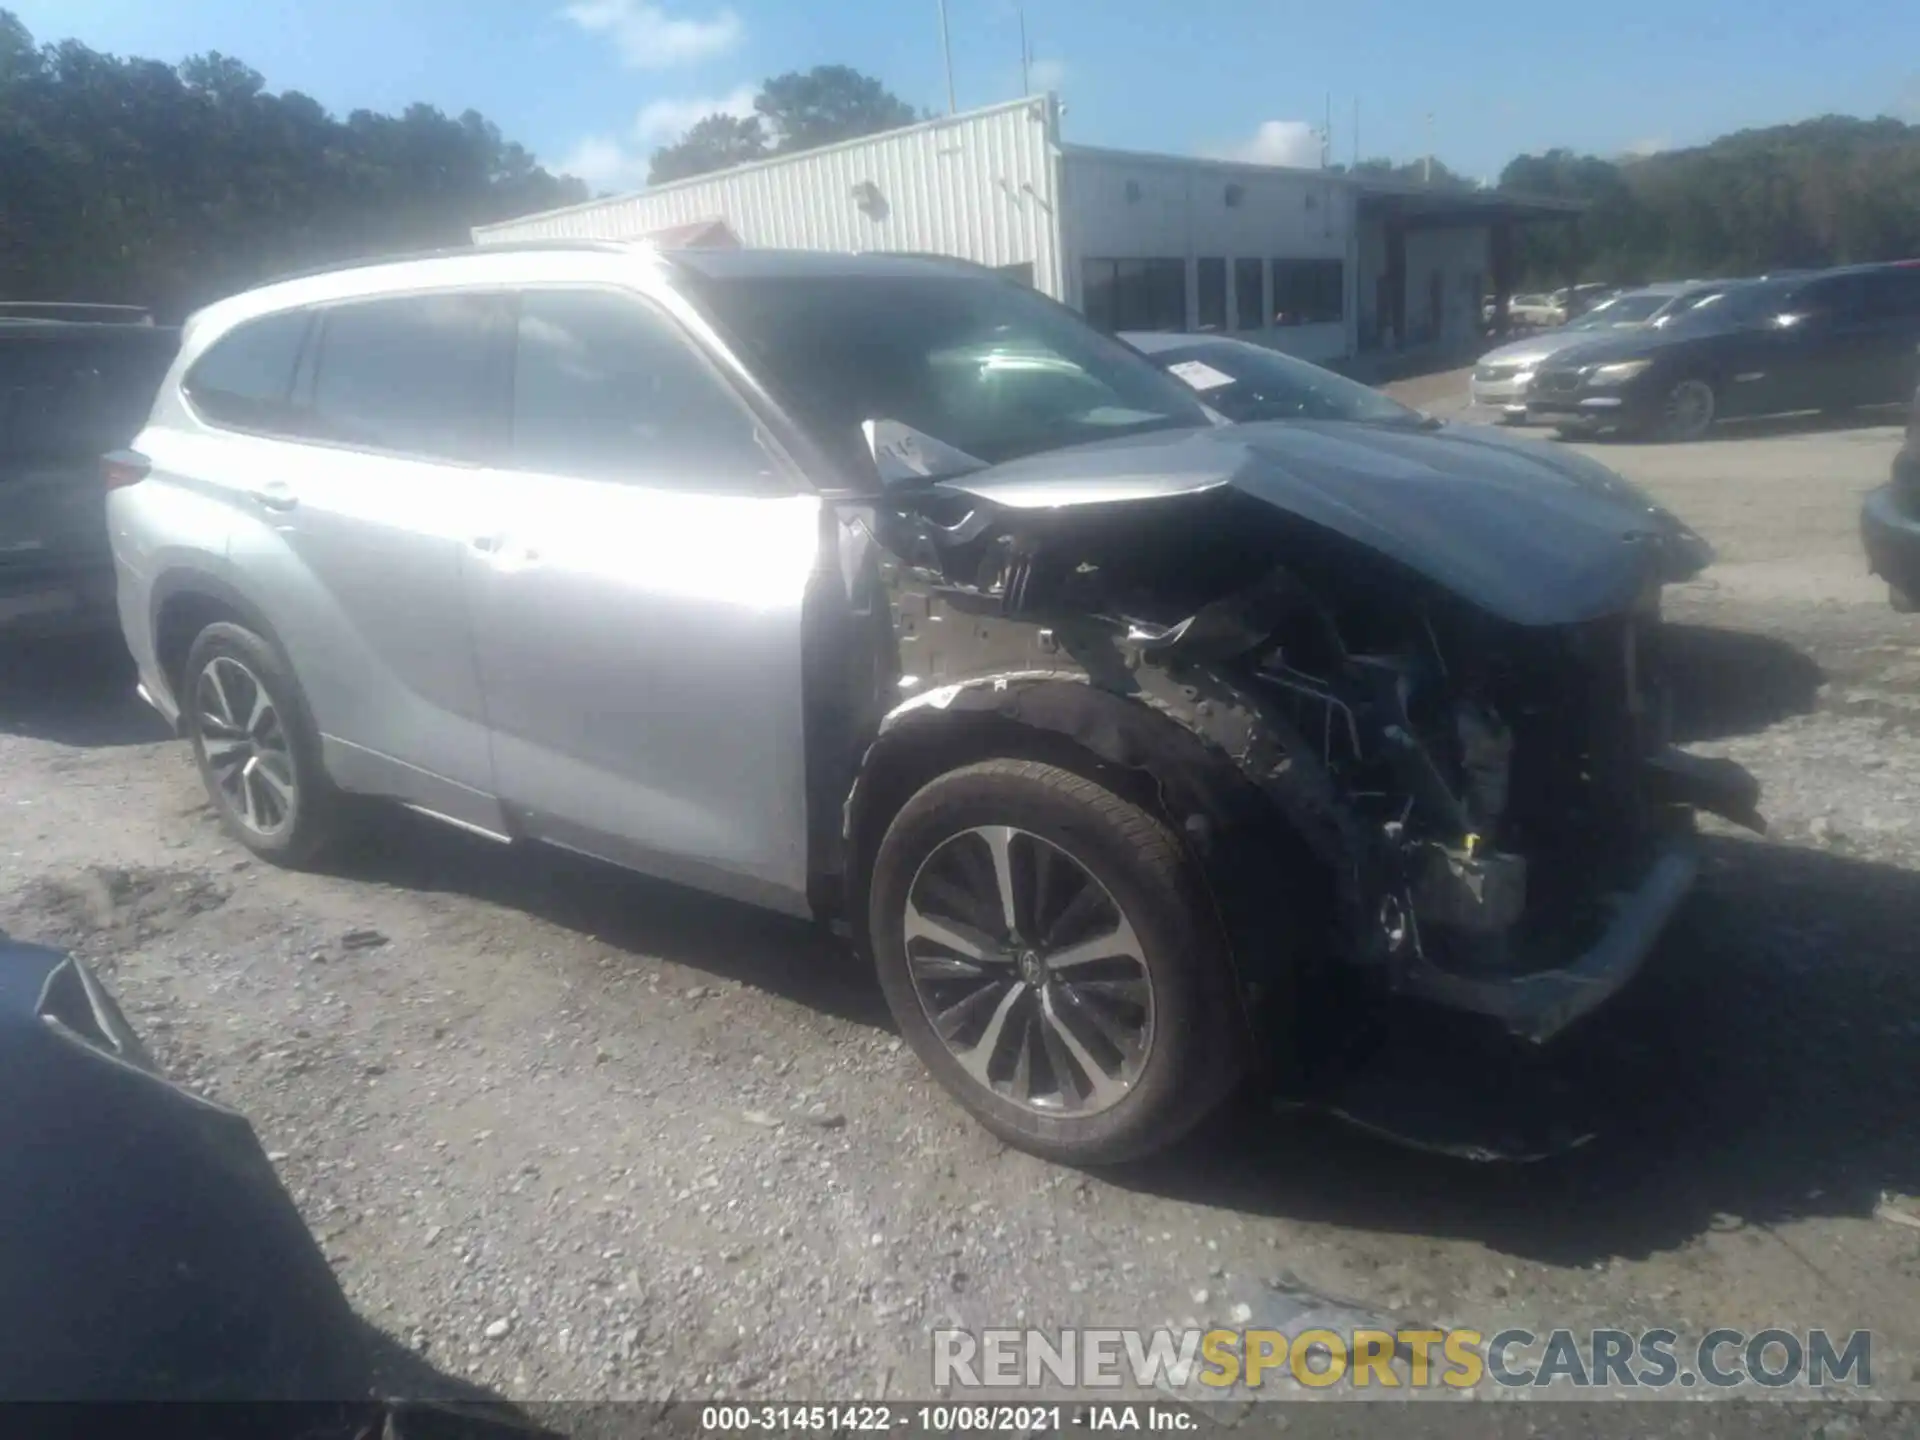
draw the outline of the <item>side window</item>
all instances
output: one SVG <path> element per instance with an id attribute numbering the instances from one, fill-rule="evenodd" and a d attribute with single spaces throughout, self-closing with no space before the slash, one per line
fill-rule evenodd
<path id="1" fill-rule="evenodd" d="M 1839 276 L 1809 283 L 1789 304 L 1792 311 L 1817 316 L 1830 322 L 1844 323 L 1862 319 L 1864 310 L 1864 292 L 1858 276 Z"/>
<path id="2" fill-rule="evenodd" d="M 1867 277 L 1867 316 L 1871 319 L 1920 319 L 1920 267 L 1904 267 L 1870 273 Z"/>
<path id="3" fill-rule="evenodd" d="M 311 318 L 305 310 L 270 315 L 238 325 L 210 347 L 190 368 L 182 387 L 197 412 L 212 425 L 286 435 L 296 430 L 288 406 L 294 368 Z"/>
<path id="4" fill-rule="evenodd" d="M 468 461 L 494 458 L 499 423 L 492 381 L 496 321 L 505 311 L 504 297 L 485 293 L 449 293 L 390 297 L 331 306 L 320 312 L 321 329 L 306 422 L 314 438 L 422 456 Z"/>
<path id="5" fill-rule="evenodd" d="M 521 296 L 514 367 L 511 462 L 515 469 L 717 493 L 766 493 L 778 488 L 768 454 L 757 441 L 753 417 L 670 324 L 638 300 L 592 290 L 529 291 Z"/>

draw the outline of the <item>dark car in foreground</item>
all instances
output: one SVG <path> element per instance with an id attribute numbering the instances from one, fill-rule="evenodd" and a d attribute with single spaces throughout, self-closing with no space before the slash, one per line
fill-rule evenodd
<path id="1" fill-rule="evenodd" d="M 1602 337 L 1562 350 L 1543 361 L 1528 392 L 1528 417 L 1571 434 L 1610 430 L 1651 438 L 1690 440 L 1704 436 L 1718 420 L 1808 410 L 1838 411 L 1904 401 L 1920 378 L 1920 262 L 1902 262 L 1840 269 L 1737 286 L 1687 311 L 1656 331 Z"/>
<path id="2" fill-rule="evenodd" d="M 127 307 L 0 304 L 0 637 L 113 631 L 115 621 L 113 561 L 106 526 L 101 456 L 128 443 L 141 426 L 178 344 L 178 332 L 144 322 Z"/>
<path id="3" fill-rule="evenodd" d="M 1920 607 L 1920 388 L 1916 388 L 1908 413 L 1904 442 L 1893 462 L 1890 483 L 1866 497 L 1862 513 L 1863 540 L 1871 571 L 1887 581 L 1892 608 L 1909 614 Z"/>
<path id="4" fill-rule="evenodd" d="M 1687 563 L 1687 540 L 1600 466 L 1584 471 L 1430 427 L 1318 418 L 1229 425 L 1186 385 L 1049 298 L 977 267 L 920 258 L 550 242 L 369 263 L 269 285 L 201 311 L 110 498 L 123 623 L 149 699 L 187 732 L 215 810 L 240 842 L 282 864 L 308 860 L 353 812 L 342 792 L 381 796 L 501 841 L 540 840 L 848 930 L 870 953 L 900 1032 L 943 1086 L 1005 1140 L 1068 1162 L 1108 1162 L 1157 1150 L 1187 1131 L 1261 1061 L 1286 1074 L 1336 992 L 1415 996 L 1542 1043 L 1615 994 L 1639 968 L 1696 877 L 1695 810 L 1757 824 L 1752 778 L 1669 745 L 1655 661 L 1662 580 Z"/>

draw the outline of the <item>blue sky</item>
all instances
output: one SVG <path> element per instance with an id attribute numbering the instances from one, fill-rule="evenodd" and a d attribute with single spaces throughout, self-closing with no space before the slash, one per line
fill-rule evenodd
<path id="1" fill-rule="evenodd" d="M 1431 0 L 1024 0 L 1036 77 L 1067 101 L 1066 137 L 1087 144 L 1304 162 L 1319 152 L 1306 127 L 1320 124 L 1331 93 L 1335 158 L 1351 156 L 1354 101 L 1359 101 L 1361 151 L 1410 160 L 1431 145 L 1442 159 L 1471 175 L 1491 178 L 1514 153 L 1560 145 L 1607 155 L 1685 145 L 1731 130 L 1833 111 L 1920 118 L 1920 0 L 1609 0 L 1597 5 L 1470 6 Z M 272 89 L 303 89 L 336 113 L 426 101 L 453 113 L 476 107 L 547 162 L 609 189 L 639 184 L 648 152 L 704 112 L 747 106 L 756 81 L 781 71 L 842 62 L 874 75 L 914 104 L 946 108 L 936 0 L 838 0 L 837 5 L 743 0 L 5 0 L 40 40 L 73 37 L 101 50 L 170 60 L 217 49 L 261 70 Z M 1020 93 L 1016 0 L 947 0 L 958 102 L 963 109 Z"/>

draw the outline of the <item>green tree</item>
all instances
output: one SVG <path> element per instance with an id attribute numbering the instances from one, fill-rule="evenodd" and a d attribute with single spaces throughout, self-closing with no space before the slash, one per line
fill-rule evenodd
<path id="1" fill-rule="evenodd" d="M 40 47 L 14 14 L 0 9 L 0 297 L 140 302 L 168 318 L 278 272 L 380 251 L 464 242 L 472 225 L 587 198 L 584 184 L 550 174 L 477 113 L 452 118 L 419 104 L 394 117 L 359 111 L 340 121 L 303 93 L 271 94 L 258 74 L 234 58 L 212 53 L 170 65 L 104 55 L 72 40 Z"/>
<path id="2" fill-rule="evenodd" d="M 656 149 L 651 159 L 648 183 L 656 185 L 765 158 L 770 150 L 758 116 L 742 118 L 726 114 L 713 114 L 699 121 L 676 143 Z"/>
<path id="3" fill-rule="evenodd" d="M 775 148 L 782 153 L 812 149 L 913 124 L 922 117 L 919 113 L 873 78 L 843 65 L 824 65 L 805 72 L 790 72 L 765 81 L 754 105 L 775 141 Z"/>

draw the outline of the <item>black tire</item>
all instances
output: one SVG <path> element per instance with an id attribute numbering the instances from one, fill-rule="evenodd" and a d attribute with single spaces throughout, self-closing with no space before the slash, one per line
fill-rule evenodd
<path id="1" fill-rule="evenodd" d="M 338 837 L 345 799 L 325 774 L 316 731 L 290 666 L 271 643 L 240 624 L 220 622 L 207 626 L 192 643 L 182 674 L 180 700 L 186 733 L 212 805 L 228 833 L 258 857 L 293 869 L 311 863 Z M 229 785 L 224 785 L 210 754 L 233 737 L 214 731 L 215 713 L 204 703 L 210 683 L 237 708 L 251 704 L 241 675 L 263 690 L 274 719 L 262 718 L 261 769 L 271 757 L 273 775 L 291 777 L 291 797 L 276 825 L 251 824 Z M 248 802 L 265 808 L 257 784 Z"/>
<path id="2" fill-rule="evenodd" d="M 1177 1141 L 1222 1102 L 1245 1072 L 1250 1049 L 1245 1018 L 1216 911 L 1174 834 L 1158 819 L 1090 779 L 1050 764 L 998 758 L 941 775 L 913 796 L 893 820 L 878 848 L 869 889 L 869 934 L 882 988 L 902 1033 L 938 1081 L 991 1131 L 1010 1144 L 1053 1161 L 1076 1165 L 1111 1164 L 1144 1156 Z M 1136 937 L 1152 999 L 1151 1041 L 1122 1098 L 1091 1114 L 1040 1113 L 974 1078 L 935 1028 L 909 967 L 906 936 L 907 903 L 917 876 L 935 850 L 978 827 L 1012 826 L 1065 854 L 1100 885 Z"/>

